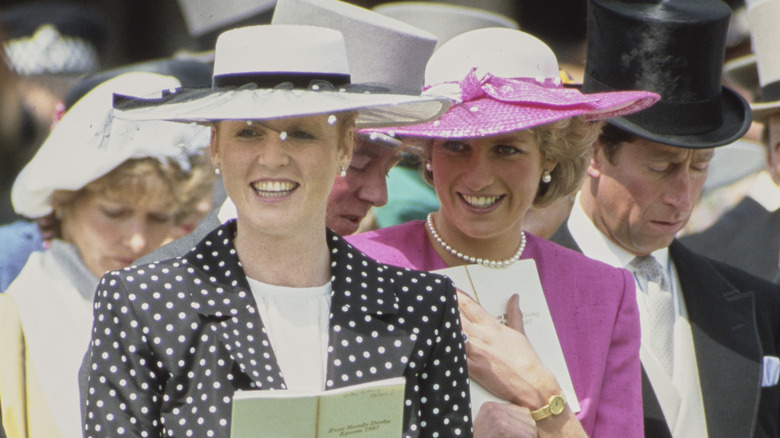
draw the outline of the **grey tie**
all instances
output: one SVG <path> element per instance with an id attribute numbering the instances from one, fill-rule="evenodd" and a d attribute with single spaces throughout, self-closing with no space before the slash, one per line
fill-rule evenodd
<path id="1" fill-rule="evenodd" d="M 673 366 L 673 333 L 675 314 L 670 285 L 664 270 L 658 261 L 652 256 L 641 256 L 635 258 L 629 265 L 637 274 L 642 276 L 649 283 L 656 283 L 659 288 L 647 287 L 647 306 L 649 327 L 650 333 L 644 335 L 648 337 L 651 349 L 669 375 L 672 376 Z"/>

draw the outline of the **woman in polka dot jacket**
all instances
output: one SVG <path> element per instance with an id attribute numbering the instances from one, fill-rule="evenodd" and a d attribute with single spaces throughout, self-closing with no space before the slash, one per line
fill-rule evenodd
<path id="1" fill-rule="evenodd" d="M 85 364 L 88 371 L 85 437 L 154 436 L 230 437 L 232 398 L 237 390 L 325 390 L 398 376 L 406 377 L 403 437 L 446 437 L 471 436 L 467 367 L 454 286 L 445 277 L 382 265 L 360 253 L 324 226 L 327 197 L 337 173 L 349 164 L 354 126 L 370 124 L 384 125 L 430 119 L 446 109 L 447 100 L 394 95 L 320 91 L 282 87 L 219 88 L 222 80 L 235 80 L 240 71 L 248 82 L 263 81 L 261 72 L 289 70 L 289 59 L 305 59 L 318 73 L 341 69 L 328 76 L 329 81 L 343 79 L 346 65 L 342 35 L 334 30 L 304 26 L 250 26 L 222 33 L 216 45 L 214 91 L 193 90 L 197 97 L 186 99 L 187 89 L 176 92 L 173 99 L 121 113 L 126 117 L 212 121 L 211 157 L 237 210 L 237 219 L 216 228 L 183 257 L 112 272 L 103 277 L 96 293 L 91 353 Z M 225 113 L 245 115 L 241 120 L 221 120 Z M 251 42 L 253 56 L 246 56 L 247 42 Z M 321 115 L 311 108 L 328 108 Z M 332 60 L 344 59 L 335 68 Z"/>

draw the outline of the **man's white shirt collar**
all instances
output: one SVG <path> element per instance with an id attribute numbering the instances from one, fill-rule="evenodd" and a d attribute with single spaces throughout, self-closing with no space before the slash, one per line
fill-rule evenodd
<path id="1" fill-rule="evenodd" d="M 616 267 L 627 268 L 635 256 L 609 240 L 595 225 L 582 209 L 580 193 L 578 193 L 567 223 L 570 233 L 584 254 L 589 257 Z M 669 264 L 668 248 L 662 248 L 651 253 L 661 265 L 668 270 Z"/>

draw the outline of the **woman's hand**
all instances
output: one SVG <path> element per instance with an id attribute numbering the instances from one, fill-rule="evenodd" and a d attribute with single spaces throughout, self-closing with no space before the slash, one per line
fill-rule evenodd
<path id="1" fill-rule="evenodd" d="M 495 395 L 512 403 L 534 410 L 546 404 L 549 397 L 562 391 L 551 372 L 543 365 L 524 333 L 522 314 L 519 308 L 517 294 L 512 297 L 507 306 L 507 316 L 508 326 L 503 325 L 466 294 L 459 291 L 459 304 L 463 329 L 468 337 L 466 349 L 470 377 L 479 383 Z"/>
<path id="2" fill-rule="evenodd" d="M 466 351 L 470 377 L 497 396 L 510 402 L 523 412 L 531 412 L 546 405 L 550 396 L 561 393 L 562 389 L 552 374 L 542 363 L 525 335 L 518 295 L 513 295 L 507 305 L 507 326 L 503 325 L 466 294 L 458 290 L 462 327 L 467 336 Z M 498 436 L 514 427 L 522 427 L 518 411 L 496 402 L 486 412 L 484 404 L 474 421 L 475 437 L 480 438 Z M 560 415 L 543 419 L 534 424 L 539 437 L 587 437 L 587 435 L 568 404 Z M 497 424 L 486 424 L 489 420 Z"/>
<path id="3" fill-rule="evenodd" d="M 529 409 L 508 403 L 485 402 L 480 409 L 474 421 L 474 438 L 537 438 L 536 424 L 532 417 Z"/>

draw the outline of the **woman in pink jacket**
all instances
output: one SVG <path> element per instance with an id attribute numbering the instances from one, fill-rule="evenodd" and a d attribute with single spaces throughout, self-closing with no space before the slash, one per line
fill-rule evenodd
<path id="1" fill-rule="evenodd" d="M 640 333 L 633 278 L 627 271 L 613 268 L 523 231 L 524 216 L 532 206 L 542 207 L 578 189 L 589 163 L 590 151 L 604 119 L 645 109 L 657 100 L 657 95 L 644 92 L 619 92 L 588 95 L 562 85 L 555 55 L 545 44 L 527 33 L 505 29 L 482 29 L 462 34 L 443 45 L 431 58 L 426 69 L 427 93 L 449 96 L 455 103 L 443 117 L 431 123 L 394 129 L 392 133 L 423 150 L 424 175 L 434 185 L 442 207 L 423 220 L 353 236 L 347 240 L 373 258 L 389 264 L 429 271 L 466 264 L 482 264 L 501 269 L 521 259 L 534 259 L 577 398 L 579 412 L 573 412 L 571 399 L 559 413 L 561 386 L 536 357 L 529 345 L 507 343 L 485 333 L 506 336 L 506 328 L 488 320 L 488 333 L 470 323 L 476 309 L 472 301 L 461 298 L 471 377 L 510 403 L 485 403 L 475 420 L 475 436 L 542 435 L 549 433 L 612 437 L 638 437 L 643 433 L 639 352 Z M 511 317 L 518 304 L 513 299 L 508 313 Z"/>

